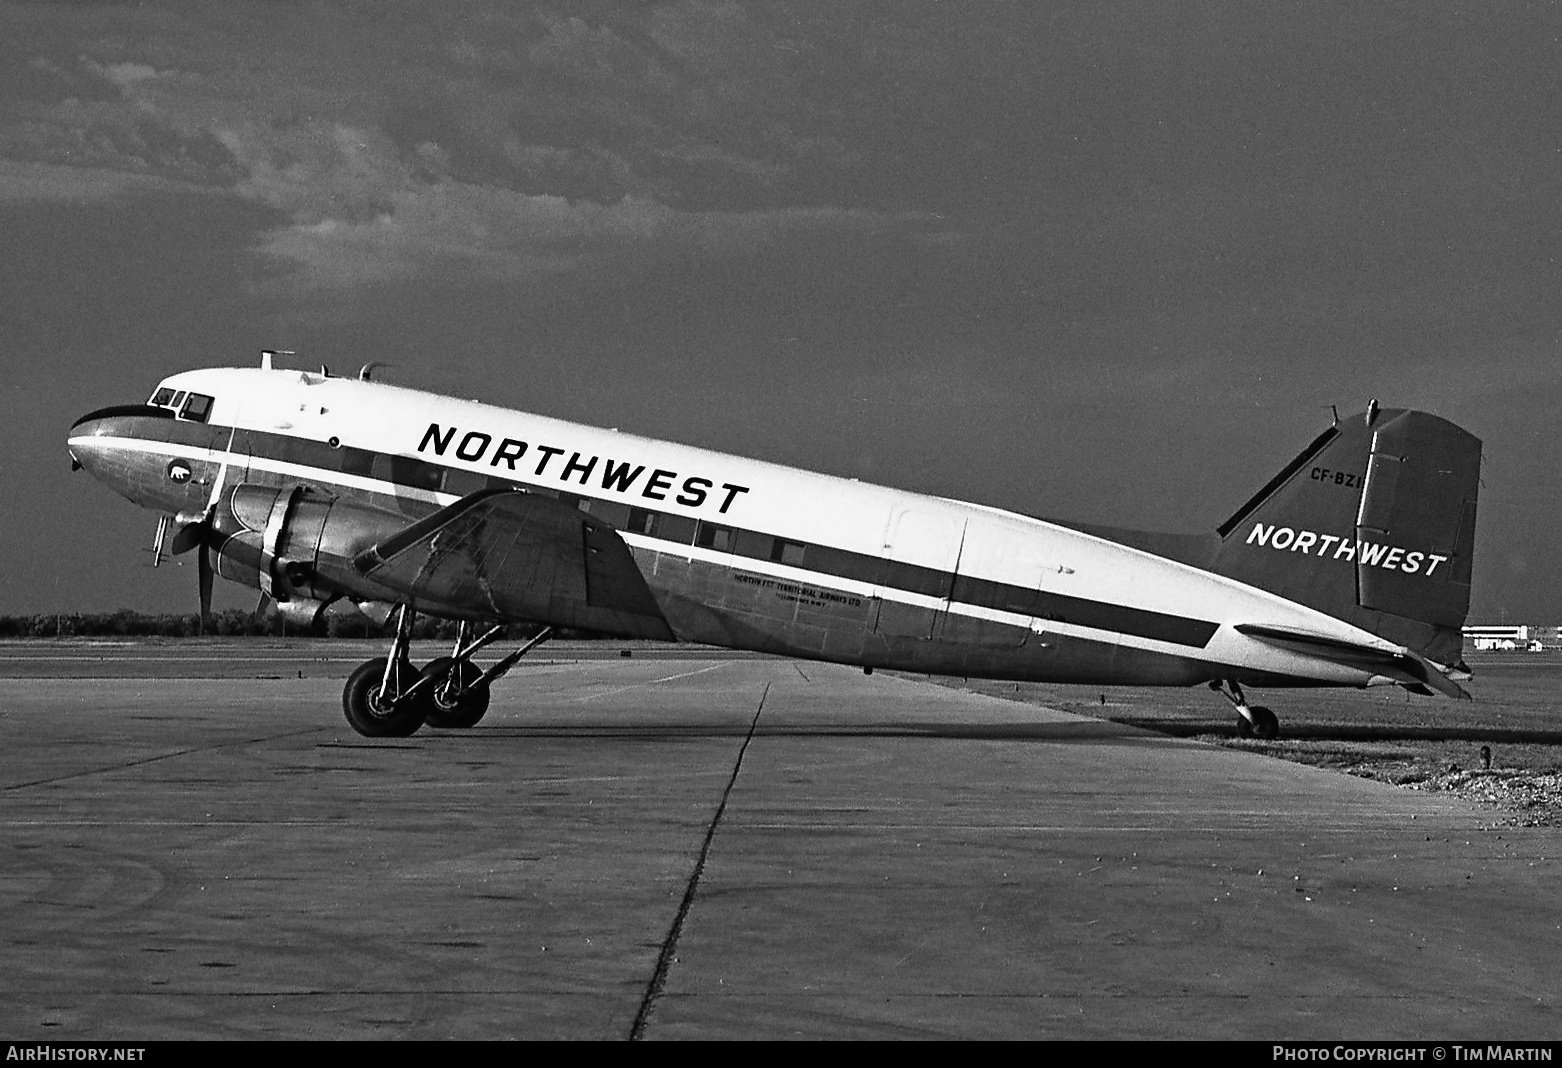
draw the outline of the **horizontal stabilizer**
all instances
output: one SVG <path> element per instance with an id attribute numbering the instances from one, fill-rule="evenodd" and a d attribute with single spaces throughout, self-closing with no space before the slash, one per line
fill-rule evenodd
<path id="1" fill-rule="evenodd" d="M 1425 694 L 1432 690 L 1457 699 L 1467 699 L 1471 696 L 1429 661 L 1407 650 L 1386 650 L 1321 635 L 1257 624 L 1239 624 L 1234 628 L 1240 633 L 1288 651 L 1385 676 L 1416 692 Z"/>
<path id="2" fill-rule="evenodd" d="M 421 610 L 455 609 L 460 616 L 481 605 L 484 615 L 497 620 L 542 622 L 624 635 L 671 640 L 672 634 L 628 548 L 613 527 L 551 497 L 512 490 L 480 490 L 420 520 L 359 554 L 352 563 L 360 573 L 414 598 Z"/>

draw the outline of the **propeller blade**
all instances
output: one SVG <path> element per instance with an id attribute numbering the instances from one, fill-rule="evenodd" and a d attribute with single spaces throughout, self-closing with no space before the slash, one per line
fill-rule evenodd
<path id="1" fill-rule="evenodd" d="M 204 635 L 209 624 L 213 582 L 213 572 L 210 556 L 210 549 L 204 539 L 199 544 L 198 564 L 199 580 L 200 614 L 199 634 Z"/>
<path id="2" fill-rule="evenodd" d="M 175 538 L 173 551 L 177 553 L 194 545 L 199 547 L 198 562 L 200 609 L 199 632 L 203 637 L 209 625 L 213 582 L 213 569 L 210 557 L 210 543 L 214 530 L 214 520 L 226 479 L 228 465 L 226 458 L 220 466 L 211 491 L 204 514 L 200 521 L 190 524 L 179 531 Z M 230 434 L 228 453 L 231 454 L 235 429 Z"/>
<path id="3" fill-rule="evenodd" d="M 199 545 L 204 543 L 207 525 L 205 521 L 186 524 L 179 528 L 173 538 L 168 551 L 173 555 L 180 555 Z"/>

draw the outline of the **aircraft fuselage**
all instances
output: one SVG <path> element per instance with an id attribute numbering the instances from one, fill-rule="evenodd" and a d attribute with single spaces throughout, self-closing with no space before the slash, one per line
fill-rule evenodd
<path id="1" fill-rule="evenodd" d="M 1275 685 L 1366 685 L 1387 680 L 1373 669 L 1278 646 L 1236 629 L 1244 624 L 1392 653 L 1400 646 L 1317 609 L 1241 581 L 1081 530 L 984 506 L 922 495 L 384 384 L 289 370 L 230 368 L 184 372 L 161 384 L 173 394 L 211 399 L 195 419 L 169 405 L 110 408 L 79 421 L 70 438 L 71 452 L 90 472 L 139 505 L 193 523 L 230 487 L 302 488 L 412 523 L 484 488 L 512 488 L 554 499 L 612 527 L 631 553 L 669 638 L 880 668 L 967 676 L 1134 685 L 1188 685 L 1218 680 Z M 385 588 L 344 576 L 330 580 L 353 600 L 388 599 Z M 483 606 L 420 605 L 438 614 L 495 619 Z M 589 617 L 550 618 L 540 608 L 532 622 L 578 625 Z"/>

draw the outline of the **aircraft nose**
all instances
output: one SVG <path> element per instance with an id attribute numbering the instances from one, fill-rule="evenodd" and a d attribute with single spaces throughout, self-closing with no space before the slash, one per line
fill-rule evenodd
<path id="1" fill-rule="evenodd" d="M 81 417 L 72 424 L 67 441 L 67 449 L 71 459 L 72 471 L 88 469 L 90 473 L 97 474 L 104 450 L 102 440 L 112 433 L 109 423 L 100 410 Z"/>
<path id="2" fill-rule="evenodd" d="M 135 436 L 131 420 L 145 415 L 150 409 L 146 406 L 116 406 L 95 410 L 77 419 L 71 426 L 67 442 L 73 470 L 85 468 L 91 473 L 100 477 L 104 461 L 119 442 Z"/>
<path id="3" fill-rule="evenodd" d="M 167 435 L 164 410 L 140 404 L 99 409 L 77 419 L 68 433 L 67 446 L 73 469 L 82 469 L 120 494 L 143 506 L 177 510 L 184 505 L 192 475 L 192 464 L 167 453 Z"/>

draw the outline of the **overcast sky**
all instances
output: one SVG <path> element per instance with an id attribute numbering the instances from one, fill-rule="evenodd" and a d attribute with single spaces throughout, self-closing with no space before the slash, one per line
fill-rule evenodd
<path id="1" fill-rule="evenodd" d="M 1211 530 L 1341 411 L 1423 406 L 1485 439 L 1473 618 L 1559 622 L 1556 434 L 1562 389 L 1562 10 L 1552 4 L 1384 3 L 692 2 L 0 4 L 0 340 L 9 403 L 0 426 L 0 612 L 194 609 L 194 565 L 148 568 L 154 518 L 69 468 L 64 443 L 70 422 L 93 407 L 144 400 L 159 377 L 189 367 L 254 364 L 267 346 L 345 371 L 381 359 L 397 383 L 1037 514 L 1165 530 Z M 252 606 L 255 594 L 227 583 L 218 604 Z"/>

